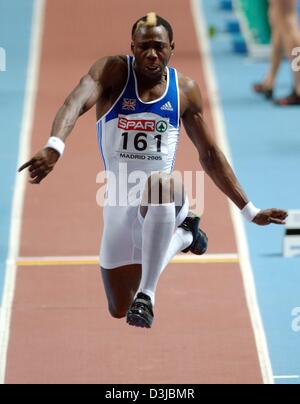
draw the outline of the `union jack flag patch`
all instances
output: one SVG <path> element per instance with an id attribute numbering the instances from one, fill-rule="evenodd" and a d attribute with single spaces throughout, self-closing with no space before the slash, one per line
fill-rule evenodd
<path id="1" fill-rule="evenodd" d="M 134 111 L 136 108 L 136 103 L 137 103 L 135 99 L 125 99 L 123 100 L 122 109 L 125 110 L 129 110 Z"/>

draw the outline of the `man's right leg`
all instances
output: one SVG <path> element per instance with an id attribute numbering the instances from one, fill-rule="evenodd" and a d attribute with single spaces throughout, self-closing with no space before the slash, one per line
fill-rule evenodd
<path id="1" fill-rule="evenodd" d="M 126 314 L 133 301 L 141 281 L 142 269 L 141 265 L 129 265 L 117 268 L 109 269 L 101 268 L 102 277 L 107 298 L 109 307 L 109 311 L 112 317 L 120 319 L 126 317 Z"/>

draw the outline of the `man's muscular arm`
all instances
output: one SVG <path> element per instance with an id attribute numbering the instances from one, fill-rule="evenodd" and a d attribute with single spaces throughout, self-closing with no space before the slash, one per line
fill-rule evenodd
<path id="1" fill-rule="evenodd" d="M 83 77 L 77 87 L 73 90 L 57 113 L 52 126 L 51 135 L 59 138 L 65 142 L 67 138 L 73 129 L 79 117 L 92 108 L 96 103 L 101 94 L 102 88 L 101 83 L 95 73 L 97 72 L 90 71 L 87 75 Z"/>
<path id="2" fill-rule="evenodd" d="M 97 102 L 100 97 L 113 85 L 112 80 L 118 76 L 118 70 L 120 70 L 120 66 L 124 63 L 122 57 L 109 57 L 100 60 L 93 65 L 88 74 L 83 77 L 77 87 L 73 90 L 57 113 L 52 126 L 51 137 L 55 137 L 61 139 L 64 143 L 72 131 L 79 117 L 91 109 Z M 51 148 L 45 148 L 39 152 L 29 161 L 19 169 L 19 173 L 26 168 L 29 168 L 31 180 L 31 184 L 39 184 L 53 169 L 60 156 L 58 152 Z"/>
<path id="3" fill-rule="evenodd" d="M 199 87 L 193 80 L 187 78 L 181 81 L 186 100 L 185 102 L 186 106 L 182 119 L 188 135 L 196 147 L 199 154 L 200 163 L 205 171 L 224 194 L 228 196 L 235 204 L 241 210 L 245 208 L 249 201 L 224 154 L 220 149 L 211 135 L 203 118 L 203 112 L 202 99 Z M 262 225 L 266 225 L 272 223 L 279 224 L 283 224 L 287 216 L 287 212 L 277 209 L 268 209 L 270 210 L 260 211 L 253 221 L 257 224 Z"/>

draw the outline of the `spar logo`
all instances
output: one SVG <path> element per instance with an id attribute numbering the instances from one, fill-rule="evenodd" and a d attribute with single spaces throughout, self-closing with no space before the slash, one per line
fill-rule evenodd
<path id="1" fill-rule="evenodd" d="M 118 128 L 127 131 L 133 131 L 152 132 L 165 133 L 168 129 L 168 122 L 161 120 L 157 122 L 156 120 L 136 119 L 129 119 L 123 116 L 124 117 L 119 117 L 118 126 Z"/>
<path id="2" fill-rule="evenodd" d="M 119 117 L 118 126 L 118 128 L 127 131 L 136 131 L 151 132 L 155 132 L 156 125 L 156 121 L 154 120 L 135 119 L 128 119 L 124 117 Z"/>

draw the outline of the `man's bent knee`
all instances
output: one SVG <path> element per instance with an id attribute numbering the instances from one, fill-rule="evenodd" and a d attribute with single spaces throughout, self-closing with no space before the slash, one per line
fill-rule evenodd
<path id="1" fill-rule="evenodd" d="M 159 204 L 170 203 L 174 202 L 174 179 L 170 175 L 162 173 L 158 173 L 151 176 L 148 180 L 148 202 L 154 204 Z"/>
<path id="2" fill-rule="evenodd" d="M 174 178 L 170 175 L 166 173 L 156 173 L 151 176 L 148 179 L 147 185 L 145 190 L 143 199 L 143 203 L 148 204 L 158 204 L 173 203 L 175 195 L 174 196 L 175 183 Z"/>
<path id="3" fill-rule="evenodd" d="M 175 203 L 176 207 L 176 215 L 180 211 L 185 202 L 186 195 L 182 179 L 168 174 L 159 172 L 160 173 L 156 173 L 149 177 L 144 192 L 141 207 L 141 213 L 144 218 L 147 213 L 149 204 L 160 204 Z"/>

